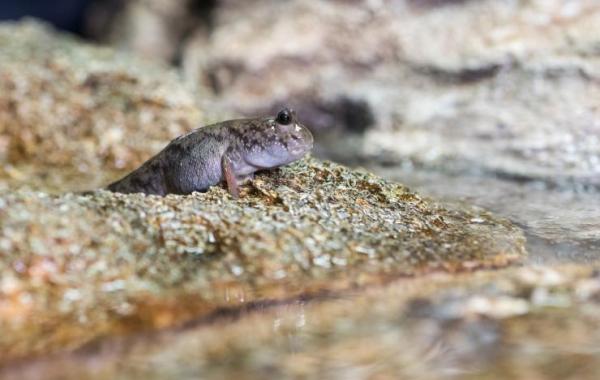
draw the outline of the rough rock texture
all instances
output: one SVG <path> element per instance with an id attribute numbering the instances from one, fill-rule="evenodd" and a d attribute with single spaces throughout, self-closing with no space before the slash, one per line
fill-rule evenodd
<path id="1" fill-rule="evenodd" d="M 64 36 L 58 39 L 50 28 L 33 22 L 0 25 L 0 142 L 0 153 L 2 188 L 23 184 L 35 188 L 69 189 L 67 183 L 76 181 L 80 177 L 80 185 L 87 182 L 87 189 L 107 183 L 102 173 L 133 168 L 149 156 L 159 150 L 171 139 L 197 126 L 203 119 L 203 115 L 196 106 L 194 97 L 181 83 L 176 72 L 112 50 L 84 44 L 74 38 Z"/>
<path id="2" fill-rule="evenodd" d="M 72 347 L 103 334 L 167 326 L 211 313 L 221 307 L 238 307 L 246 303 L 314 295 L 437 270 L 456 271 L 505 266 L 522 258 L 524 241 L 518 229 L 481 211 L 450 211 L 420 198 L 401 186 L 388 183 L 374 176 L 351 171 L 336 165 L 309 161 L 298 163 L 269 175 L 262 176 L 243 192 L 240 201 L 233 201 L 223 188 L 215 188 L 204 194 L 161 197 L 100 192 L 90 196 L 67 195 L 51 196 L 42 193 L 20 192 L 1 196 L 0 246 L 4 254 L 0 266 L 0 323 L 3 331 L 0 347 L 2 361 L 57 347 Z"/>
<path id="3" fill-rule="evenodd" d="M 229 106 L 250 114 L 285 103 L 295 104 L 301 116 L 318 130 L 342 125 L 348 129 L 361 131 L 372 125 L 360 152 L 378 157 L 383 151 L 391 154 L 386 159 L 410 159 L 417 163 L 464 172 L 482 171 L 522 179 L 539 179 L 553 183 L 600 187 L 600 115 L 596 100 L 600 95 L 597 83 L 600 73 L 599 45 L 600 6 L 593 0 L 423 2 L 391 0 L 381 1 L 289 1 L 264 0 L 256 2 L 222 1 L 214 14 L 214 30 L 209 34 L 201 32 L 190 42 L 183 62 L 187 77 L 209 87 Z M 341 145 L 336 138 L 334 148 Z"/>
<path id="4" fill-rule="evenodd" d="M 10 368 L 1 373 L 5 378 L 36 379 L 42 374 L 49 379 L 98 379 L 109 378 L 150 379 L 199 377 L 253 379 L 273 378 L 292 379 L 305 378 L 336 379 L 340 378 L 375 379 L 417 378 L 422 379 L 596 379 L 600 370 L 597 348 L 600 343 L 600 278 L 595 270 L 566 266 L 510 269 L 492 272 L 483 271 L 465 275 L 440 274 L 398 281 L 386 287 L 325 303 L 299 303 L 242 315 L 225 323 L 205 323 L 182 330 L 124 340 L 115 340 L 79 352 Z"/>

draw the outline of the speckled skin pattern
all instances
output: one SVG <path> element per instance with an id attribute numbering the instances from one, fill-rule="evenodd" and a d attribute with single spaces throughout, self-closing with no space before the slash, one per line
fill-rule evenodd
<path id="1" fill-rule="evenodd" d="M 108 190 L 121 193 L 142 193 L 160 195 L 173 194 L 188 194 L 195 191 L 202 191 L 225 180 L 229 191 L 234 196 L 238 196 L 238 183 L 253 176 L 254 172 L 287 164 L 300 159 L 313 148 L 313 136 L 306 127 L 298 123 L 295 112 L 289 109 L 283 109 L 276 117 L 230 120 L 199 128 L 172 141 L 160 152 L 134 171 L 120 180 L 109 185 Z"/>

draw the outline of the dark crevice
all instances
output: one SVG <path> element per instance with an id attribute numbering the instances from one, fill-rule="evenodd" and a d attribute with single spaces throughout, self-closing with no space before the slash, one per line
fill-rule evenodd
<path id="1" fill-rule="evenodd" d="M 470 2 L 474 0 L 408 0 L 409 5 L 415 8 L 427 9 L 431 9 L 436 8 L 447 6 L 456 6 L 461 5 Z"/>
<path id="2" fill-rule="evenodd" d="M 202 30 L 206 33 L 210 33 L 214 29 L 215 21 L 215 14 L 218 4 L 218 0 L 190 0 L 187 4 L 187 8 L 189 12 L 189 22 L 186 23 L 177 39 L 177 49 L 171 63 L 177 66 L 181 66 L 185 50 L 185 45 L 197 31 Z"/>
<path id="3" fill-rule="evenodd" d="M 188 4 L 188 8 L 191 14 L 195 16 L 199 23 L 206 25 L 211 30 L 214 26 L 214 19 L 215 11 L 218 5 L 218 0 L 191 0 Z"/>
<path id="4" fill-rule="evenodd" d="M 116 17 L 124 12 L 126 4 L 125 0 L 105 0 L 101 1 L 97 0 L 91 0 L 83 17 L 83 27 L 80 33 L 86 38 L 97 42 L 101 42 L 105 41 L 108 34 L 114 23 Z"/>
<path id="5" fill-rule="evenodd" d="M 491 63 L 493 64 L 483 65 L 478 67 L 468 68 L 462 68 L 454 71 L 434 66 L 418 66 L 414 64 L 410 65 L 415 73 L 431 77 L 436 81 L 449 84 L 469 84 L 493 78 L 508 65 L 496 63 Z"/>
<path id="6" fill-rule="evenodd" d="M 371 127 L 376 124 L 376 117 L 370 105 L 367 100 L 342 95 L 333 99 L 309 99 L 305 96 L 290 96 L 290 101 L 281 100 L 276 102 L 266 110 L 259 110 L 258 115 L 265 112 L 268 114 L 274 114 L 284 107 L 289 105 L 296 110 L 299 119 L 317 135 L 334 131 L 342 132 L 346 132 L 353 135 L 361 135 Z"/>

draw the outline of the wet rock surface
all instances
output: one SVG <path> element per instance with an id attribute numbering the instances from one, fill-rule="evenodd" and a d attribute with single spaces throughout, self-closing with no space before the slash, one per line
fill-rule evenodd
<path id="1" fill-rule="evenodd" d="M 562 267 L 533 267 L 458 275 L 439 274 L 399 281 L 386 287 L 322 303 L 298 302 L 259 312 L 243 313 L 221 323 L 203 324 L 180 331 L 168 331 L 152 336 L 126 340 L 116 340 L 78 352 L 7 369 L 3 373 L 7 378 L 32 379 L 41 373 L 52 378 L 92 379 L 119 376 L 133 379 L 154 378 L 233 377 L 247 379 L 270 377 L 287 378 L 337 378 L 341 376 L 371 378 L 478 379 L 482 378 L 553 379 L 569 378 L 592 379 L 598 372 L 598 343 L 600 279 L 592 268 Z"/>
<path id="2" fill-rule="evenodd" d="M 435 171 L 416 170 L 409 167 L 383 167 L 379 165 L 369 166 L 369 170 L 391 180 L 401 181 L 420 193 L 440 200 L 446 203 L 473 204 L 489 210 L 510 220 L 524 230 L 527 240 L 528 260 L 533 263 L 565 263 L 570 262 L 597 263 L 600 258 L 600 241 L 598 231 L 600 224 L 600 205 L 597 191 L 574 191 L 564 188 L 548 187 L 544 182 L 518 182 L 487 176 L 468 175 L 458 176 L 454 174 Z"/>

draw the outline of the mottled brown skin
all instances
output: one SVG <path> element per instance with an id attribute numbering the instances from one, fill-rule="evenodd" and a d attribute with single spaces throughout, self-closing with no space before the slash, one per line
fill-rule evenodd
<path id="1" fill-rule="evenodd" d="M 199 128 L 170 142 L 162 151 L 147 161 L 140 167 L 120 180 L 109 185 L 107 190 L 123 193 L 137 193 L 154 194 L 163 196 L 167 194 L 188 194 L 194 191 L 202 191 L 225 180 L 229 191 L 233 196 L 238 197 L 238 184 L 245 179 L 251 178 L 254 172 L 287 164 L 299 159 L 312 149 L 313 137 L 309 130 L 298 122 L 294 111 L 285 108 L 275 117 L 231 120 Z"/>

